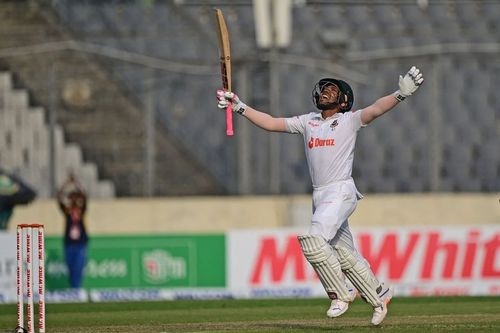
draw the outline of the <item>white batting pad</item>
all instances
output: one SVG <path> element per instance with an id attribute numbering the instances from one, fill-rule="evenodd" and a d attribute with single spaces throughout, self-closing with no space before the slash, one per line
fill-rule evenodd
<path id="1" fill-rule="evenodd" d="M 320 236 L 314 235 L 303 235 L 297 237 L 305 257 L 312 266 L 319 277 L 322 284 L 330 298 L 334 299 L 336 298 L 345 302 L 353 302 L 355 294 L 349 292 L 345 282 L 345 278 L 341 270 L 340 263 L 334 255 L 332 247 Z"/>
<path id="2" fill-rule="evenodd" d="M 374 307 L 378 307 L 382 305 L 382 301 L 379 296 L 379 292 L 382 292 L 382 287 L 374 275 L 366 262 L 361 262 L 349 249 L 339 246 L 334 246 L 338 254 L 338 260 L 342 270 L 351 282 L 358 290 L 363 298 Z"/>

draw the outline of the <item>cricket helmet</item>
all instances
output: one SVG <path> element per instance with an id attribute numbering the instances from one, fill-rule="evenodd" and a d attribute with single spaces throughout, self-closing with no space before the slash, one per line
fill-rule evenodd
<path id="1" fill-rule="evenodd" d="M 349 111 L 352 107 L 354 100 L 354 96 L 353 91 L 349 84 L 342 80 L 335 79 L 331 78 L 324 78 L 319 80 L 314 87 L 312 93 L 313 102 L 318 109 L 323 110 L 334 107 L 337 105 L 341 105 L 341 103 L 347 103 L 347 105 L 340 107 L 342 113 Z M 339 88 L 339 92 L 337 102 L 326 105 L 320 105 L 319 102 L 320 95 L 324 88 L 331 85 L 335 85 Z"/>

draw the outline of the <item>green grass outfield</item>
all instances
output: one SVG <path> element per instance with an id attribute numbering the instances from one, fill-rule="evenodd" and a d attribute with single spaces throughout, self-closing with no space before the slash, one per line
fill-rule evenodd
<path id="1" fill-rule="evenodd" d="M 371 327 L 371 310 L 369 305 L 358 299 L 351 306 L 347 313 L 336 319 L 328 319 L 325 314 L 328 306 L 328 299 L 242 300 L 140 302 L 108 303 L 56 304 L 47 304 L 47 332 L 52 333 L 117 332 L 121 333 L 200 332 L 327 332 L 336 331 L 344 333 L 351 332 L 455 332 L 500 332 L 500 297 L 426 297 L 422 298 L 394 298 L 389 307 L 389 314 L 381 327 Z M 0 305 L 0 332 L 12 332 L 16 322 L 16 306 L 12 305 Z"/>

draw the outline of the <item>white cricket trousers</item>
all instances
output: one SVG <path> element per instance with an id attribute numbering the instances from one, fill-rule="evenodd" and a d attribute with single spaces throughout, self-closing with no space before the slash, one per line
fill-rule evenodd
<path id="1" fill-rule="evenodd" d="M 313 214 L 309 234 L 322 236 L 328 242 L 333 246 L 338 244 L 351 249 L 353 253 L 359 254 L 355 247 L 353 239 L 348 223 L 348 218 L 354 211 L 357 205 L 357 200 L 363 197 L 357 190 L 352 178 L 344 181 L 340 181 L 321 187 L 314 188 L 313 197 Z"/>

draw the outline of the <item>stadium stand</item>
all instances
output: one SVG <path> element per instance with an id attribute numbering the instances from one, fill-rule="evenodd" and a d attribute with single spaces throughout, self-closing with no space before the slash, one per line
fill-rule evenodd
<path id="1" fill-rule="evenodd" d="M 281 116 L 289 116 L 311 111 L 310 90 L 320 77 L 335 76 L 351 81 L 355 89 L 355 108 L 360 108 L 397 88 L 397 74 L 403 74 L 412 64 L 418 64 L 426 74 L 426 81 L 415 97 L 409 99 L 383 119 L 362 130 L 355 159 L 355 176 L 362 192 L 479 191 L 492 192 L 500 190 L 499 121 L 500 99 L 496 91 L 499 81 L 500 3 L 493 1 L 433 1 L 424 9 L 409 1 L 384 1 L 362 2 L 295 2 L 293 11 L 292 44 L 279 52 L 302 59 L 293 64 L 279 63 Z M 181 176 L 177 168 L 155 175 L 157 182 L 156 194 L 174 194 L 176 188 L 192 188 L 184 194 L 239 193 L 240 163 L 236 157 L 243 144 L 248 144 L 252 171 L 250 188 L 243 192 L 258 194 L 269 193 L 270 174 L 269 137 L 250 127 L 245 138 L 238 136 L 241 119 L 235 118 L 236 137 L 228 140 L 224 135 L 224 120 L 215 107 L 213 92 L 219 85 L 216 40 L 213 24 L 213 4 L 209 1 L 184 2 L 126 1 L 87 1 L 42 1 L 45 5 L 33 9 L 38 22 L 52 14 L 53 19 L 43 25 L 53 39 L 66 38 L 150 56 L 177 63 L 213 66 L 213 74 L 185 72 L 160 69 L 154 71 L 155 99 L 159 135 L 163 135 L 164 144 L 172 143 L 181 150 L 157 165 L 157 171 L 185 156 L 193 165 Z M 247 5 L 223 6 L 231 34 L 236 92 L 244 85 L 238 81 L 238 74 L 246 75 L 245 101 L 263 110 L 269 110 L 269 50 L 259 50 L 256 45 L 251 0 Z M 116 93 L 101 97 L 110 99 L 103 108 L 126 108 L 136 115 L 129 120 L 137 125 L 149 97 L 143 85 L 151 79 L 143 66 L 113 59 L 78 55 L 84 58 L 76 65 L 95 68 L 94 76 L 105 77 L 98 87 L 111 86 Z M 118 195 L 141 195 L 142 191 L 130 189 L 143 181 L 136 168 L 142 169 L 143 147 L 136 147 L 135 168 L 125 163 L 119 173 L 108 164 L 123 159 L 125 154 L 134 155 L 121 147 L 109 152 L 97 152 L 95 141 L 85 145 L 85 136 L 69 118 L 60 120 L 70 138 L 81 145 L 84 156 L 94 161 L 104 176 L 114 180 Z M 300 193 L 311 191 L 301 140 L 294 137 L 280 136 L 281 193 Z M 37 99 L 43 100 L 31 80 L 37 77 L 32 70 L 22 73 L 23 81 Z M 197 185 L 186 185 L 181 182 L 166 184 L 168 178 L 188 180 L 193 174 L 204 175 Z M 310 60 L 329 61 L 346 72 L 323 68 Z M 8 60 L 11 70 L 22 72 L 23 63 Z M 102 122 L 114 122 L 122 114 L 110 113 Z M 354 79 L 345 73 L 363 73 L 365 80 Z M 167 150 L 159 145 L 155 150 L 162 155 Z M 142 139 L 142 134 L 134 131 L 134 136 Z"/>
<path id="2" fill-rule="evenodd" d="M 1 59 L 3 67 L 15 73 L 16 84 L 27 90 L 35 105 L 54 108 L 56 112 L 57 123 L 64 128 L 65 136 L 70 142 L 77 143 L 81 148 L 81 155 L 85 161 L 93 161 L 97 166 L 97 170 L 93 171 L 89 169 L 88 173 L 98 172 L 100 176 L 113 182 L 118 196 L 138 196 L 147 195 L 145 188 L 146 169 L 145 164 L 145 119 L 141 109 L 137 105 L 136 96 L 127 92 L 119 80 L 113 80 L 113 73 L 124 71 L 133 73 L 133 69 L 109 66 L 109 62 L 86 53 L 76 52 L 70 49 L 47 43 L 75 39 L 49 8 L 41 8 L 38 3 L 27 1 L 0 3 L 0 27 L 1 35 L 0 48 L 9 51 L 19 47 L 35 45 L 34 50 L 21 55 L 5 56 Z M 217 184 L 210 172 L 200 166 L 193 154 L 182 148 L 183 144 L 157 123 L 156 148 L 158 152 L 154 159 L 152 195 L 179 195 L 217 193 L 224 193 L 222 187 Z M 76 19 L 79 24 L 93 34 L 107 26 L 96 20 L 87 20 L 83 8 L 80 17 L 86 22 Z M 87 89 L 90 95 L 86 100 L 83 92 Z M 132 81 L 136 76 L 130 75 Z M 50 79 L 55 81 L 52 85 Z"/>
<path id="3" fill-rule="evenodd" d="M 33 108 L 29 106 L 27 91 L 13 88 L 11 74 L 7 72 L 0 72 L 0 152 L 2 168 L 16 173 L 38 190 L 40 197 L 47 197 L 51 195 L 49 149 L 50 151 L 50 129 L 45 123 L 45 110 L 41 108 Z M 114 197 L 114 186 L 112 182 L 99 180 L 95 164 L 83 162 L 81 149 L 78 145 L 65 143 L 63 128 L 56 126 L 54 130 L 55 162 L 57 172 L 55 176 L 55 184 L 62 184 L 69 173 L 77 175 L 89 195 L 94 198 L 107 198 Z"/>

